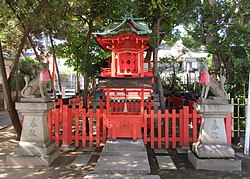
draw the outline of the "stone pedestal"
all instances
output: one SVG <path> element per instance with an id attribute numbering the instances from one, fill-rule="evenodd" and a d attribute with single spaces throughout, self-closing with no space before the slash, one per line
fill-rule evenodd
<path id="1" fill-rule="evenodd" d="M 16 105 L 16 109 L 21 112 L 24 117 L 24 121 L 23 126 L 20 142 L 15 146 L 13 153 L 7 156 L 6 161 L 7 165 L 33 166 L 48 166 L 59 156 L 60 152 L 55 146 L 53 141 L 49 141 L 49 137 L 47 119 L 47 115 L 49 110 L 53 108 L 53 102 L 46 102 L 48 103 L 40 102 L 17 102 Z"/>
<path id="2" fill-rule="evenodd" d="M 196 104 L 196 110 L 200 113 L 202 117 L 202 121 L 200 129 L 199 138 L 198 142 L 193 144 L 192 151 L 189 151 L 188 156 L 190 161 L 196 169 L 219 170 L 236 170 L 238 171 L 241 167 L 241 162 L 234 159 L 235 153 L 232 147 L 227 145 L 227 139 L 225 126 L 224 119 L 226 115 L 233 112 L 233 105 L 228 104 L 227 100 L 219 99 L 207 99 L 206 101 Z M 224 164 L 227 163 L 227 165 Z"/>

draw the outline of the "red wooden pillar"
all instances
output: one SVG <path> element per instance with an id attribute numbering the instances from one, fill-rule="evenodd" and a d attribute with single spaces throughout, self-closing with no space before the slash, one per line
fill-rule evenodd
<path id="1" fill-rule="evenodd" d="M 79 107 L 80 106 L 76 105 L 75 110 L 75 146 L 78 147 L 79 147 L 79 139 L 80 141 L 79 130 L 80 126 L 79 125 Z"/>
<path id="2" fill-rule="evenodd" d="M 196 110 L 192 110 L 192 118 L 193 132 L 193 138 L 192 142 L 197 142 L 197 122 L 198 124 L 197 116 L 199 115 Z"/>
<path id="3" fill-rule="evenodd" d="M 101 129 L 100 124 L 100 118 L 101 120 L 100 115 L 100 109 L 97 108 L 96 111 L 96 147 L 99 147 L 100 145 L 100 130 L 101 132 L 100 127 Z"/>
<path id="4" fill-rule="evenodd" d="M 169 115 L 168 110 L 165 110 L 165 116 L 164 114 L 165 122 L 165 127 L 164 125 L 165 131 L 165 148 L 169 148 Z"/>
<path id="5" fill-rule="evenodd" d="M 67 145 L 71 144 L 72 134 L 72 106 L 67 104 L 64 104 L 63 107 L 63 138 L 62 145 Z"/>
<path id="6" fill-rule="evenodd" d="M 139 53 L 140 59 L 140 63 L 141 73 L 141 77 L 144 77 L 144 64 L 143 53 L 141 52 Z M 142 48 L 144 48 L 143 46 Z"/>
<path id="7" fill-rule="evenodd" d="M 142 87 L 141 92 L 141 103 L 140 110 L 141 114 L 143 114 L 144 106 L 144 90 Z"/>
<path id="8" fill-rule="evenodd" d="M 110 111 L 110 89 L 107 89 L 106 94 L 107 92 L 106 98 L 106 102 L 107 112 L 109 115 Z"/>
<path id="9" fill-rule="evenodd" d="M 174 108 L 172 111 L 172 148 L 175 149 L 176 147 L 176 111 Z"/>
<path id="10" fill-rule="evenodd" d="M 86 145 L 86 110 L 84 107 L 82 110 L 82 147 L 85 147 Z"/>
<path id="11" fill-rule="evenodd" d="M 155 148 L 154 147 L 154 109 L 150 109 L 150 135 L 151 145 L 151 149 Z"/>
<path id="12" fill-rule="evenodd" d="M 230 146 L 232 145 L 232 134 L 231 130 L 232 122 L 232 117 L 231 119 L 232 115 L 233 114 L 228 114 L 226 117 L 225 121 L 226 131 L 228 146 Z"/>
<path id="13" fill-rule="evenodd" d="M 158 129 L 158 148 L 160 149 L 162 147 L 161 144 L 162 128 L 161 124 L 162 120 L 161 111 L 162 110 L 158 109 L 157 120 L 158 118 L 158 127 L 157 125 Z"/>
<path id="14" fill-rule="evenodd" d="M 93 109 L 91 109 L 93 108 L 89 109 L 89 146 L 92 147 L 93 145 Z"/>
<path id="15" fill-rule="evenodd" d="M 55 109 L 55 116 L 54 121 L 55 119 L 55 145 L 58 146 L 59 146 L 60 142 L 60 107 L 58 104 Z"/>
<path id="16" fill-rule="evenodd" d="M 111 69 L 111 77 L 115 77 L 115 53 L 116 52 L 112 51 L 112 56 Z"/>
<path id="17" fill-rule="evenodd" d="M 143 117 L 143 125 L 144 131 L 143 129 L 144 135 L 144 143 L 146 146 L 147 142 L 147 127 L 148 129 L 147 120 L 147 110 L 144 110 Z"/>
<path id="18" fill-rule="evenodd" d="M 183 106 L 183 129 L 181 129 L 183 132 L 183 140 L 182 147 L 188 147 L 189 145 L 189 141 L 188 143 L 189 139 L 189 106 Z"/>
<path id="19" fill-rule="evenodd" d="M 103 113 L 103 126 L 102 139 L 104 144 L 106 142 L 106 138 L 107 124 L 108 126 L 107 121 L 107 111 L 108 110 L 104 109 L 102 115 Z"/>
<path id="20" fill-rule="evenodd" d="M 49 137 L 51 141 L 52 139 L 52 125 L 53 127 L 52 118 L 52 114 L 54 110 L 55 109 L 53 109 L 49 111 L 48 116 L 47 123 L 48 121 L 48 127 Z"/>

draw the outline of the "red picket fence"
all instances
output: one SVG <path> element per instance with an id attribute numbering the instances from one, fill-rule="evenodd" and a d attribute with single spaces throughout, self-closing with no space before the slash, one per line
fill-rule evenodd
<path id="1" fill-rule="evenodd" d="M 94 146 L 99 147 L 101 143 L 105 143 L 107 134 L 107 120 L 103 120 L 108 116 L 106 110 L 96 109 L 95 111 L 92 109 L 87 110 L 76 105 L 63 105 L 58 102 L 55 108 L 50 111 L 48 117 L 48 126 L 50 139 L 55 141 L 56 146 L 65 145 L 74 145 L 78 147 Z M 144 143 L 150 143 L 151 148 L 176 148 L 177 146 L 188 147 L 192 142 L 196 142 L 200 125 L 201 117 L 195 110 L 190 110 L 190 106 L 183 106 L 183 109 L 175 110 L 176 109 L 166 110 L 162 113 L 160 109 L 155 115 L 154 110 L 143 110 L 143 116 L 142 131 Z M 231 115 L 229 114 L 225 120 L 227 137 L 228 139 L 228 145 L 231 145 Z"/>
<path id="2" fill-rule="evenodd" d="M 90 146 L 91 147 L 94 145 L 99 148 L 101 142 L 106 143 L 106 126 L 101 125 L 102 115 L 99 108 L 95 112 L 91 109 L 87 110 L 83 108 L 79 108 L 79 105 L 74 108 L 69 105 L 63 105 L 62 108 L 58 106 L 50 111 L 48 117 L 48 127 L 49 131 L 50 139 L 55 141 L 56 146 L 65 145 L 69 145 L 73 144 L 77 147 L 81 146 L 82 147 Z"/>
<path id="3" fill-rule="evenodd" d="M 191 108 L 188 106 L 183 106 L 183 109 L 179 109 L 179 111 L 174 110 L 165 110 L 163 114 L 159 109 L 156 115 L 152 109 L 148 114 L 146 110 L 144 113 L 144 128 L 143 126 L 144 134 L 144 143 L 150 143 L 151 148 L 171 148 L 175 149 L 177 146 L 188 147 L 194 142 L 197 142 L 201 122 L 201 118 L 200 114 L 198 114 L 196 110 L 188 110 Z M 228 143 L 229 147 L 231 144 L 231 114 L 228 114 L 225 119 L 225 123 Z M 148 123 L 150 123 L 150 127 L 146 127 Z"/>

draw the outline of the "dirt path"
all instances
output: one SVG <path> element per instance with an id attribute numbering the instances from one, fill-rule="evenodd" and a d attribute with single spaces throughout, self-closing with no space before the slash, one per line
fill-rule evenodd
<path id="1" fill-rule="evenodd" d="M 80 152 L 72 152 L 69 154 L 63 153 L 53 163 L 51 167 L 20 167 L 6 166 L 6 155 L 7 155 L 12 152 L 12 151 L 14 147 L 17 143 L 17 141 L 15 141 L 15 137 L 13 127 L 7 127 L 7 128 L 0 130 L 0 178 L 14 179 L 29 178 L 43 179 L 48 178 L 56 179 L 61 178 L 83 178 L 83 176 L 87 174 L 92 172 L 94 168 L 94 162 L 91 164 L 83 168 L 69 168 L 71 163 Z"/>

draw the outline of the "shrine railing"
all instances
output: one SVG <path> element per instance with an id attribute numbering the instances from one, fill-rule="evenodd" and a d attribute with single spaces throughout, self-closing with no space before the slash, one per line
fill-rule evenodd
<path id="1" fill-rule="evenodd" d="M 125 105 L 124 100 L 115 100 L 110 102 L 110 112 L 122 112 L 124 111 Z M 140 100 L 131 100 L 126 102 L 126 107 L 128 112 L 140 112 L 141 108 L 141 104 Z M 154 106 L 154 101 L 152 100 L 145 100 L 144 102 L 144 106 L 145 106 L 149 109 L 151 109 L 152 106 Z M 100 102 L 100 109 L 103 109 L 106 104 L 106 102 L 102 100 Z"/>
<path id="2" fill-rule="evenodd" d="M 111 76 L 111 68 L 101 68 L 101 76 Z"/>
<path id="3" fill-rule="evenodd" d="M 107 126 L 108 128 L 106 117 L 107 112 L 105 108 L 96 110 L 90 109 L 87 110 L 78 105 L 60 104 L 62 105 L 57 104 L 49 113 L 48 118 L 48 126 L 50 139 L 55 141 L 56 146 L 65 145 L 73 145 L 77 147 L 95 146 L 99 147 L 101 143 L 106 143 Z M 143 117 L 142 129 L 144 144 L 149 143 L 152 148 L 175 148 L 179 146 L 186 147 L 190 146 L 192 143 L 197 141 L 199 128 L 200 128 L 201 118 L 199 114 L 194 110 L 189 111 L 190 106 L 183 106 L 183 109 L 175 110 L 176 109 L 162 111 L 158 110 L 156 113 L 154 109 L 143 110 Z M 229 114 L 225 120 L 228 145 L 231 145 L 231 114 Z"/>
<path id="4" fill-rule="evenodd" d="M 108 77 L 112 76 L 111 75 L 111 68 L 101 68 L 101 76 Z M 144 76 L 152 76 L 153 75 L 152 71 L 153 73 L 153 68 L 144 68 Z M 132 73 L 132 76 L 140 76 L 140 74 L 138 73 Z"/>

